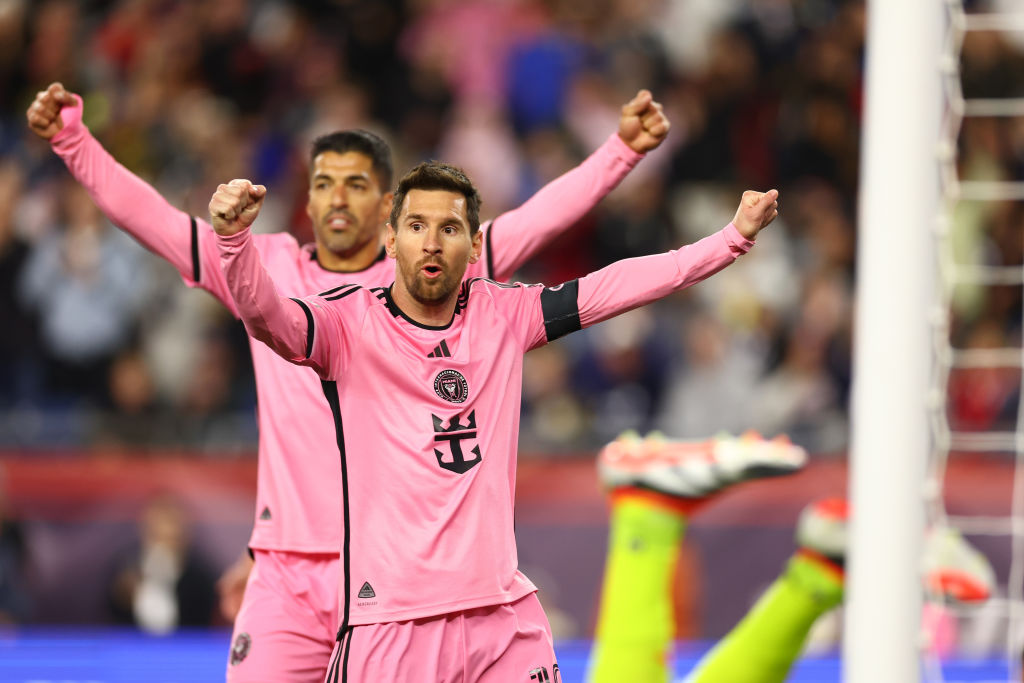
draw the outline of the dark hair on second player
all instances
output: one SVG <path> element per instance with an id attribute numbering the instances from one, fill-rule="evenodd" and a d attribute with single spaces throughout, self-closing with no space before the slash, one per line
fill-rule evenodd
<path id="1" fill-rule="evenodd" d="M 376 175 L 383 193 L 390 191 L 393 175 L 390 147 L 384 140 L 375 134 L 365 130 L 356 129 L 339 131 L 316 138 L 313 142 L 310 157 L 310 163 L 311 167 L 317 156 L 328 151 L 343 154 L 347 152 L 355 152 L 363 154 L 371 160 L 373 170 Z"/>
<path id="2" fill-rule="evenodd" d="M 390 224 L 396 229 L 400 211 L 405 198 L 409 191 L 416 189 L 449 191 L 462 194 L 466 199 L 467 218 L 473 235 L 479 230 L 479 213 L 481 198 L 475 186 L 461 169 L 447 163 L 435 161 L 427 161 L 419 164 L 412 169 L 401 179 L 395 192 L 390 217 Z"/>

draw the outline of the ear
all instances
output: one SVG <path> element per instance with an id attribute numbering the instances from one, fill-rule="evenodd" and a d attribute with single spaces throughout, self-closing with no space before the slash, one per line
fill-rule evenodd
<path id="1" fill-rule="evenodd" d="M 380 203 L 381 213 L 379 219 L 380 223 L 387 223 L 389 219 L 392 208 L 393 200 L 394 196 L 393 192 L 387 192 L 382 196 L 381 205 Z"/>
<path id="2" fill-rule="evenodd" d="M 386 253 L 392 259 L 396 258 L 397 253 L 396 246 L 396 233 L 390 222 L 386 223 L 384 245 Z"/>
<path id="3" fill-rule="evenodd" d="M 469 263 L 474 264 L 480 259 L 482 251 L 483 241 L 483 230 L 478 229 L 472 238 L 472 250 L 469 259 Z"/>

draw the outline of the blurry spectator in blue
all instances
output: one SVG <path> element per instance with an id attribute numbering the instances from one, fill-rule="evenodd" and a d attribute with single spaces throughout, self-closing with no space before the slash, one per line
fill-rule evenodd
<path id="1" fill-rule="evenodd" d="M 18 166 L 9 162 L 0 165 L 0 319 L 3 323 L 4 332 L 0 336 L 0 408 L 12 406 L 19 398 L 29 394 L 33 376 L 32 370 L 38 366 L 34 360 L 36 345 L 35 321 L 16 296 L 16 284 L 29 257 L 29 247 L 16 232 L 15 218 L 18 197 L 24 185 L 23 175 Z"/>
<path id="2" fill-rule="evenodd" d="M 669 349 L 654 313 L 644 309 L 636 309 L 593 328 L 583 338 L 587 345 L 578 353 L 573 369 L 573 386 L 582 403 L 591 413 L 593 420 L 590 431 L 594 440 L 609 440 L 628 428 L 650 432 L 666 387 Z"/>
<path id="3" fill-rule="evenodd" d="M 112 615 L 117 622 L 132 624 L 147 632 L 158 634 L 170 633 L 180 627 L 194 627 L 210 625 L 216 607 L 215 574 L 191 544 L 188 516 L 180 501 L 167 494 L 152 499 L 140 514 L 138 541 L 121 555 L 116 564 L 116 570 L 107 591 Z"/>
<path id="4" fill-rule="evenodd" d="M 22 299 L 38 313 L 47 370 L 46 389 L 54 395 L 70 394 L 99 402 L 106 393 L 108 370 L 115 355 L 133 336 L 142 302 L 147 295 L 148 276 L 143 267 L 144 250 L 125 235 L 112 228 L 80 185 L 67 179 L 60 185 L 61 221 L 33 247 L 21 276 Z"/>

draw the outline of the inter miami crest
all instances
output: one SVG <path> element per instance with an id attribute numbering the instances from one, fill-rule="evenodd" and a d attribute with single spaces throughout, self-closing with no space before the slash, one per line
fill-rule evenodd
<path id="1" fill-rule="evenodd" d="M 468 383 L 462 374 L 455 370 L 449 369 L 445 369 L 438 374 L 434 381 L 434 390 L 439 397 L 449 402 L 456 403 L 461 403 L 465 402 L 468 396 Z"/>
<path id="2" fill-rule="evenodd" d="M 238 634 L 232 646 L 230 654 L 230 663 L 232 666 L 240 664 L 247 656 L 251 647 L 251 636 L 247 633 L 243 632 Z"/>

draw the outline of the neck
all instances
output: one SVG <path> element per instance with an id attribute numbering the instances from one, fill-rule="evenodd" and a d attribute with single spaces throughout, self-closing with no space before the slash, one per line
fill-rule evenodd
<path id="1" fill-rule="evenodd" d="M 410 319 L 420 324 L 432 327 L 439 327 L 448 325 L 453 317 L 459 293 L 457 288 L 447 299 L 440 302 L 428 304 L 415 299 L 404 286 L 399 278 L 391 288 L 392 301 Z"/>
<path id="2" fill-rule="evenodd" d="M 320 266 L 327 270 L 341 272 L 356 272 L 368 268 L 377 258 L 382 248 L 382 244 L 378 241 L 370 242 L 351 253 L 340 254 L 332 251 L 318 241 L 316 245 L 316 259 Z"/>

